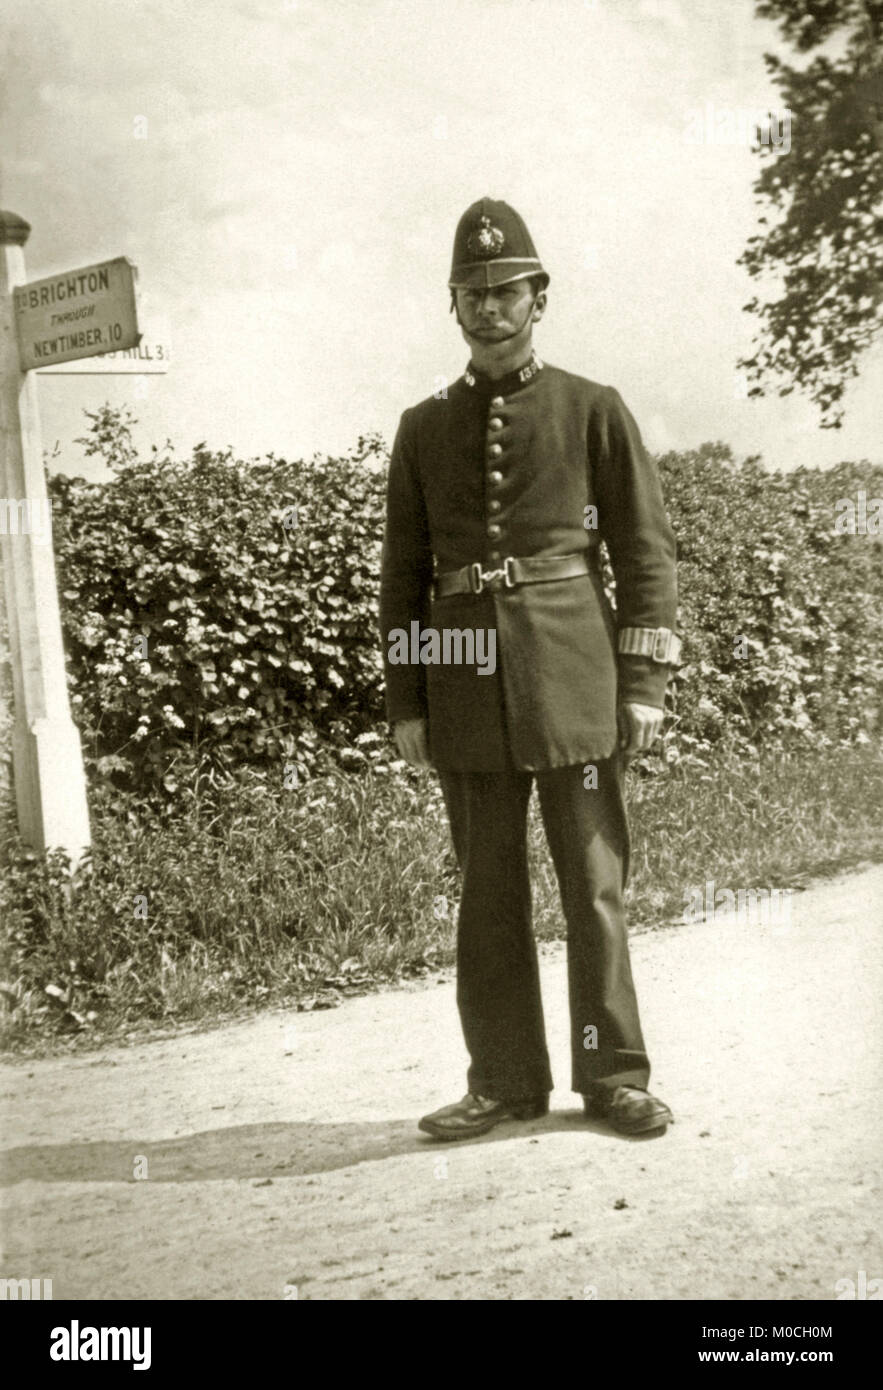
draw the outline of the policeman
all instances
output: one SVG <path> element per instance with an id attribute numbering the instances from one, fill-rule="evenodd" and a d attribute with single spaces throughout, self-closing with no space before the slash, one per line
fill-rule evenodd
<path id="1" fill-rule="evenodd" d="M 401 756 L 438 772 L 462 875 L 457 947 L 457 1000 L 470 1063 L 464 1099 L 421 1118 L 420 1129 L 442 1141 L 481 1135 L 503 1121 L 545 1115 L 552 1086 L 533 933 L 527 854 L 527 807 L 534 780 L 566 919 L 573 1089 L 583 1096 L 586 1112 L 628 1135 L 667 1127 L 673 1114 L 647 1090 L 650 1072 L 631 972 L 623 900 L 630 850 L 621 778 L 626 760 L 651 746 L 659 730 L 670 667 L 677 662 L 675 544 L 655 467 L 618 392 L 544 363 L 532 348 L 533 328 L 545 311 L 549 279 L 522 218 L 507 203 L 484 198 L 467 209 L 456 229 L 450 282 L 452 306 L 472 357 L 464 374 L 450 388 L 403 412 L 391 457 L 381 575 L 380 624 L 385 663 L 387 712 Z M 429 643 L 418 660 L 393 659 L 392 633 L 453 632 L 461 641 L 459 655 L 437 660 Z M 479 632 L 495 634 L 495 669 L 470 664 L 464 637 Z M 604 594 L 598 560 L 601 539 L 605 540 L 617 583 L 615 616 Z"/>

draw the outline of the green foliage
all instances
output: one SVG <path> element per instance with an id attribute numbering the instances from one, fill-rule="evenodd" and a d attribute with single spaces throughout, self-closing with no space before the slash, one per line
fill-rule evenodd
<path id="1" fill-rule="evenodd" d="M 106 404 L 94 413 L 84 408 L 84 413 L 91 422 L 85 436 L 77 438 L 74 442 L 82 445 L 87 458 L 98 456 L 112 471 L 119 471 L 136 462 L 138 457 L 132 431 L 137 422 L 128 406 L 113 408 Z"/>
<path id="2" fill-rule="evenodd" d="M 838 499 L 883 496 L 883 468 L 844 463 L 824 472 L 800 468 L 789 474 L 766 472 L 755 459 L 737 463 L 728 447 L 718 444 L 660 458 L 662 484 L 677 538 L 684 647 L 683 664 L 671 689 L 674 714 L 665 737 L 669 763 L 691 753 L 706 757 L 723 737 L 746 751 L 761 747 L 867 742 L 879 727 L 881 682 L 883 678 L 883 535 L 835 533 Z"/>
<path id="3" fill-rule="evenodd" d="M 201 766 L 265 765 L 280 785 L 337 765 L 350 770 L 389 766 L 376 617 L 386 453 L 373 436 L 340 459 L 242 461 L 198 445 L 188 461 L 158 451 L 145 463 L 132 454 L 127 418 L 107 407 L 92 417 L 91 439 L 115 469 L 112 481 L 96 484 L 58 474 L 50 480 L 70 689 L 94 790 L 104 783 L 145 793 L 155 788 L 173 796 Z M 876 534 L 835 534 L 838 499 L 883 496 L 883 469 L 848 462 L 826 472 L 801 469 L 786 475 L 768 472 L 754 459 L 739 463 L 725 445 L 710 445 L 659 459 L 664 494 L 678 540 L 684 664 L 670 688 L 663 742 L 637 765 L 648 773 L 691 759 L 707 761 L 722 738 L 741 749 L 865 742 L 879 729 L 883 657 L 883 548 Z M 0 606 L 0 733 L 0 799 L 9 810 L 9 667 Z"/>
<path id="4" fill-rule="evenodd" d="M 226 771 L 202 766 L 181 786 L 170 807 L 105 787 L 92 790 L 93 847 L 71 878 L 61 853 L 44 856 L 13 845 L 0 880 L 0 914 L 5 926 L 0 988 L 11 1029 L 34 1024 L 67 1031 L 90 1025 L 96 1019 L 203 1017 L 215 1008 L 302 995 L 311 990 L 329 998 L 371 980 L 420 970 L 433 926 L 436 946 L 452 929 L 432 913 L 432 892 L 453 871 L 439 788 L 415 773 L 354 775 L 334 769 L 288 791 L 266 772 L 244 766 Z"/>
<path id="5" fill-rule="evenodd" d="M 2 826 L 4 810 L 10 803 L 12 792 L 11 769 L 11 744 L 13 719 L 11 653 L 9 647 L 5 587 L 4 564 L 0 556 L 0 826 Z"/>
<path id="6" fill-rule="evenodd" d="M 384 449 L 372 436 L 343 458 L 244 462 L 198 445 L 188 461 L 157 451 L 147 463 L 132 458 L 108 408 L 93 419 L 93 434 L 116 467 L 112 481 L 97 484 L 58 475 L 50 481 L 73 709 L 84 739 L 93 786 L 106 779 L 138 791 L 160 786 L 173 795 L 196 763 L 270 765 L 279 783 L 327 766 L 329 757 L 345 769 L 388 764 L 376 612 L 384 505 Z M 755 460 L 739 462 L 720 443 L 660 458 L 662 484 L 679 545 L 684 664 L 672 686 L 663 743 L 639 764 L 646 772 L 690 758 L 707 759 L 721 738 L 740 748 L 867 741 L 879 726 L 883 624 L 883 550 L 876 534 L 836 535 L 837 499 L 883 496 L 883 469 L 846 463 L 826 472 L 802 469 L 786 475 L 767 471 Z"/>
<path id="7" fill-rule="evenodd" d="M 782 380 L 779 396 L 801 387 L 820 408 L 822 427 L 840 427 L 843 393 L 880 325 L 883 294 L 883 9 L 880 0 L 759 0 L 757 16 L 778 22 L 784 37 L 803 54 L 835 38 L 842 40 L 840 54 L 819 53 L 802 69 L 787 64 L 774 54 L 765 54 L 766 67 L 782 95 L 782 106 L 791 112 L 791 147 L 757 144 L 764 166 L 755 184 L 763 232 L 750 238 L 739 263 L 763 284 L 771 275 L 781 280 L 781 294 L 762 303 L 755 296 L 745 308 L 760 318 L 754 355 L 740 361 L 753 383 L 751 395 L 763 395 L 770 380 Z"/>
<path id="8" fill-rule="evenodd" d="M 373 747 L 381 711 L 381 671 L 375 617 L 379 577 L 379 521 L 383 504 L 382 448 L 371 436 L 345 457 L 292 463 L 272 455 L 262 462 L 242 462 L 199 445 L 186 462 L 158 452 L 146 463 L 127 458 L 108 484 L 57 476 L 51 479 L 62 609 L 73 705 L 93 768 L 142 786 L 144 776 L 174 792 L 177 780 L 169 765 L 186 766 L 186 752 L 200 750 L 228 763 L 288 760 L 292 775 L 314 765 L 320 745 L 336 747 L 345 763 L 365 762 L 356 740 Z M 104 411 L 95 426 L 106 456 L 118 455 Z"/>

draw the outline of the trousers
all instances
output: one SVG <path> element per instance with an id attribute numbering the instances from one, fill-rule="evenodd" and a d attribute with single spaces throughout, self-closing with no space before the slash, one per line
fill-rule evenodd
<path id="1" fill-rule="evenodd" d="M 582 765 L 534 771 L 468 772 L 438 771 L 454 846 L 463 879 L 457 927 L 457 1002 L 470 1063 L 466 1080 L 469 1091 L 503 1102 L 543 1095 L 553 1088 L 546 1038 L 532 912 L 527 840 L 527 808 L 535 778 L 544 830 L 555 869 L 567 931 L 567 959 L 573 1090 L 587 1095 L 598 1088 L 629 1084 L 646 1088 L 650 1073 L 631 969 L 623 901 L 630 851 L 628 826 L 622 790 L 622 766 L 619 755 L 597 762 L 597 787 L 588 785 Z"/>

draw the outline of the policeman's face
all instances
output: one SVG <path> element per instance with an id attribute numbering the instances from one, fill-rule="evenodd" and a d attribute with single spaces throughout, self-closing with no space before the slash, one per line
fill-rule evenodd
<path id="1" fill-rule="evenodd" d="M 535 296 L 528 280 L 521 280 L 491 288 L 461 289 L 456 290 L 456 304 L 465 336 L 488 344 L 510 338 L 514 334 L 529 338 L 533 321 L 538 321 L 545 305 L 545 290 Z"/>

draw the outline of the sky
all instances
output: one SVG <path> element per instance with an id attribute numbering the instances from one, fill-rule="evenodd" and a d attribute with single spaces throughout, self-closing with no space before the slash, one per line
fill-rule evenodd
<path id="1" fill-rule="evenodd" d="M 461 374 L 469 353 L 448 310 L 447 282 L 454 229 L 464 208 L 481 196 L 503 198 L 523 213 L 551 279 L 549 307 L 534 341 L 543 360 L 619 389 L 653 451 L 693 448 L 716 439 L 779 468 L 881 458 L 878 402 L 883 398 L 883 354 L 877 351 L 847 395 L 845 428 L 820 431 L 816 407 L 799 394 L 749 401 L 735 363 L 750 345 L 754 322 L 741 308 L 757 288 L 736 261 L 757 224 L 752 185 L 761 163 L 746 145 L 698 137 L 708 114 L 742 116 L 778 103 L 761 55 L 780 46 L 775 26 L 757 20 L 749 0 L 222 0 L 5 0 L 0 23 L 4 84 L 0 105 L 0 203 L 33 225 L 25 251 L 29 280 L 124 254 L 137 265 L 141 323 L 170 341 L 173 365 L 166 376 L 40 376 L 38 389 L 44 447 L 61 446 L 53 467 L 95 478 L 103 469 L 73 442 L 87 424 L 83 410 L 129 402 L 143 451 L 169 438 L 182 454 L 201 441 L 244 457 L 342 452 L 371 429 L 391 441 L 401 411 Z"/>

